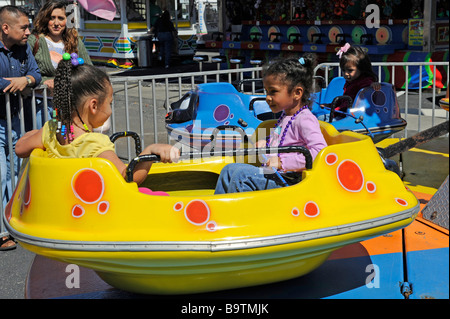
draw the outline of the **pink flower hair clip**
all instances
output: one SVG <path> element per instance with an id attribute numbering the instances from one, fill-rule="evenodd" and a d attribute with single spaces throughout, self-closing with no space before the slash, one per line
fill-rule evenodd
<path id="1" fill-rule="evenodd" d="M 342 55 L 342 54 L 348 51 L 348 49 L 352 46 L 348 43 L 345 44 L 345 45 L 340 48 L 336 54 L 337 55 L 338 55 L 340 59 Z"/>

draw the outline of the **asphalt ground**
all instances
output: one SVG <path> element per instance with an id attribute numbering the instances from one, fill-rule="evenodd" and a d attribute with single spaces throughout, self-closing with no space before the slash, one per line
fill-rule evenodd
<path id="1" fill-rule="evenodd" d="M 448 137 L 440 137 L 404 154 L 404 164 L 403 168 L 405 175 L 403 180 L 414 185 L 424 185 L 431 188 L 437 189 L 441 184 L 449 173 L 448 153 L 449 145 Z M 32 264 L 35 254 L 30 252 L 18 245 L 16 249 L 8 251 L 0 251 L 0 299 L 23 299 L 25 295 L 26 280 L 28 272 Z M 198 70 L 198 65 L 195 63 L 178 64 L 167 70 L 160 66 L 154 66 L 151 68 L 137 68 L 133 70 L 124 70 L 107 67 L 100 67 L 113 76 L 123 76 L 171 73 L 194 72 Z M 410 112 L 407 129 L 413 132 L 417 131 L 418 119 L 416 114 L 418 114 L 419 96 L 418 92 L 411 91 L 408 97 Z M 430 127 L 430 119 L 428 115 L 432 112 L 432 94 L 426 91 L 422 93 L 422 111 L 421 124 L 423 129 Z M 439 99 L 445 96 L 445 92 L 439 92 L 436 96 L 436 103 L 435 111 L 438 116 L 435 125 L 445 120 L 446 112 L 438 107 L 438 103 Z M 404 104 L 404 95 L 400 94 L 398 100 L 401 109 Z M 202 70 L 215 69 L 216 65 L 204 66 Z M 432 156 L 432 165 L 430 165 L 430 156 Z"/>

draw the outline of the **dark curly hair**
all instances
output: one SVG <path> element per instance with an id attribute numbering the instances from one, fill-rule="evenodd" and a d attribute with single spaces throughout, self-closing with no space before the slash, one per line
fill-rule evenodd
<path id="1" fill-rule="evenodd" d="M 101 70 L 91 65 L 84 64 L 74 67 L 70 60 L 61 60 L 56 70 L 56 74 L 54 82 L 54 105 L 57 110 L 57 119 L 63 125 L 69 128 L 72 123 L 72 116 L 75 112 L 79 117 L 79 107 L 81 107 L 85 99 L 90 96 L 94 96 L 98 99 L 100 104 L 106 99 L 107 86 L 110 82 L 108 75 Z"/>
<path id="2" fill-rule="evenodd" d="M 378 81 L 378 77 L 373 70 L 370 58 L 368 54 L 364 50 L 364 49 L 358 46 L 351 46 L 347 51 L 343 53 L 341 57 L 339 63 L 342 70 L 349 61 L 354 64 L 360 72 L 362 77 L 370 77 L 374 82 Z"/>
<path id="3" fill-rule="evenodd" d="M 287 85 L 289 94 L 296 86 L 300 85 L 303 89 L 302 103 L 307 104 L 309 103 L 311 92 L 312 94 L 313 78 L 314 68 L 317 64 L 317 56 L 312 53 L 305 53 L 300 59 L 294 58 L 278 58 L 264 65 L 263 70 L 263 78 L 267 76 L 275 76 L 286 85 Z"/>

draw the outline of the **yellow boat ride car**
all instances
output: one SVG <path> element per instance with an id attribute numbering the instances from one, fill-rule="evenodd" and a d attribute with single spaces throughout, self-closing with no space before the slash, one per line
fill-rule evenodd
<path id="1" fill-rule="evenodd" d="M 100 158 L 80 159 L 49 159 L 45 151 L 36 148 L 22 166 L 18 183 L 12 198 L 5 209 L 4 219 L 7 229 L 16 240 L 27 249 L 40 255 L 93 269 L 108 284 L 127 291 L 150 294 L 181 294 L 205 292 L 257 285 L 280 281 L 304 275 L 319 267 L 334 250 L 346 245 L 391 232 L 409 225 L 419 212 L 419 202 L 396 174 L 386 169 L 370 137 L 350 131 L 339 133 L 330 124 L 321 122 L 322 131 L 328 144 L 302 174 L 302 181 L 292 186 L 260 191 L 218 195 L 213 194 L 218 175 L 226 164 L 238 160 L 240 156 L 217 156 L 186 160 L 171 164 L 154 163 L 144 185 L 155 191 L 163 191 L 162 196 L 140 192 L 136 183 L 126 181 L 111 162 Z"/>

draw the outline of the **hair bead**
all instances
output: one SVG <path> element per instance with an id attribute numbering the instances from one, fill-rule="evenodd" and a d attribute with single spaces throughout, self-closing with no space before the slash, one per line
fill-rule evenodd
<path id="1" fill-rule="evenodd" d="M 83 65 L 84 63 L 84 59 L 80 58 L 77 53 L 73 53 L 69 54 L 70 53 L 64 53 L 63 56 L 63 60 L 67 61 L 70 60 L 72 65 L 72 66 L 76 67 L 79 65 Z"/>
<path id="2" fill-rule="evenodd" d="M 69 53 L 64 53 L 62 56 L 63 60 L 67 61 L 71 59 L 71 57 Z"/>

